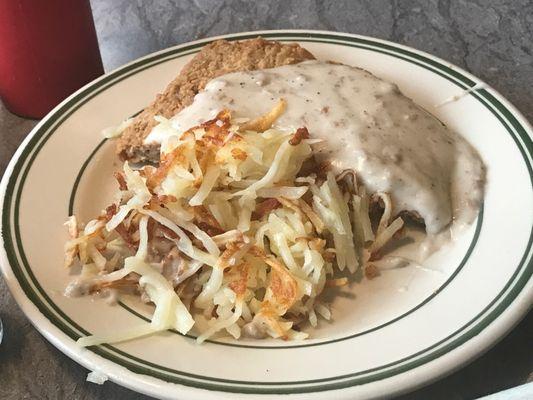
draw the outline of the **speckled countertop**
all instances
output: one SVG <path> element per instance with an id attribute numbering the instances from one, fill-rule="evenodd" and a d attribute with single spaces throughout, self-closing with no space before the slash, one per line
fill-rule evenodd
<path id="1" fill-rule="evenodd" d="M 147 0 L 91 0 L 103 59 L 106 71 L 153 51 L 195 39 L 227 33 L 260 29 L 305 28 L 350 32 L 392 40 L 434 54 L 460 66 L 487 82 L 511 101 L 529 120 L 533 121 L 533 2 L 529 0 L 428 1 L 346 0 L 289 1 Z M 85 382 L 86 370 L 59 352 L 34 329 L 20 311 L 0 277 L 0 313 L 6 329 L 4 341 L 0 346 L 0 400 L 34 399 L 144 399 L 148 398 L 108 382 L 101 386 Z M 533 318 L 531 314 L 504 339 L 476 361 L 444 379 L 416 392 L 403 396 L 404 400 L 421 399 L 471 399 L 528 381 L 533 379 L 533 359 L 531 349 L 533 334 Z M 0 103 L 0 174 L 2 174 L 12 154 L 36 122 L 19 118 L 11 114 Z"/>

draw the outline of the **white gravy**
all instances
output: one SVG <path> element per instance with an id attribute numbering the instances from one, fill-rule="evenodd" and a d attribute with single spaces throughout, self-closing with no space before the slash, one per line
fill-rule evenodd
<path id="1" fill-rule="evenodd" d="M 259 71 L 230 73 L 210 81 L 204 90 L 197 94 L 193 103 L 171 119 L 175 128 L 183 131 L 214 117 L 224 108 L 230 109 L 236 118 L 253 118 L 269 111 L 282 97 L 287 103 L 287 109 L 276 122 L 277 128 L 294 130 L 303 126 L 307 127 L 312 138 L 324 139 L 315 148 L 318 152 L 319 161 L 329 161 L 337 172 L 347 169 L 354 169 L 360 179 L 371 192 L 384 191 L 391 195 L 396 213 L 404 210 L 418 213 L 424 220 L 428 234 L 440 232 L 454 219 L 469 224 L 476 215 L 483 193 L 484 171 L 483 163 L 474 149 L 461 137 L 448 129 L 438 120 L 401 93 L 396 85 L 382 80 L 359 68 L 319 61 L 308 62 Z M 156 128 L 145 139 L 145 143 L 162 142 L 165 138 L 164 131 Z"/>

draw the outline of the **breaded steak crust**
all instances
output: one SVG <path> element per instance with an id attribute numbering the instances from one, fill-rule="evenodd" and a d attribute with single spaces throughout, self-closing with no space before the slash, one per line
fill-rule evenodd
<path id="1" fill-rule="evenodd" d="M 264 69 L 297 63 L 315 58 L 312 54 L 297 44 L 288 44 L 256 38 L 244 41 L 235 41 L 217 40 L 207 45 L 181 70 L 179 74 L 166 88 L 163 93 L 157 95 L 156 99 L 137 116 L 132 123 L 123 133 L 117 144 L 117 152 L 122 159 L 134 162 L 155 161 L 159 159 L 159 145 L 145 145 L 143 141 L 156 123 L 154 116 L 161 115 L 169 119 L 185 107 L 191 104 L 196 94 L 211 80 L 221 75 L 233 72 Z"/>

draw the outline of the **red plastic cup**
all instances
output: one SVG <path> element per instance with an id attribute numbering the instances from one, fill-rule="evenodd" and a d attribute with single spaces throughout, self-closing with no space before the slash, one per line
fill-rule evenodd
<path id="1" fill-rule="evenodd" d="M 104 73 L 89 0 L 0 0 L 0 96 L 9 110 L 17 115 L 34 118 L 41 118 L 66 97 L 85 84 Z"/>

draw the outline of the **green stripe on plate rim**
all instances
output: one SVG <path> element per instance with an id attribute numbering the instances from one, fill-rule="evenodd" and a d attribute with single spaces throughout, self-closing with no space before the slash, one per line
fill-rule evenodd
<path id="1" fill-rule="evenodd" d="M 469 246 L 464 256 L 457 267 L 446 281 L 436 290 L 430 295 L 414 307 L 400 315 L 390 320 L 372 328 L 347 336 L 339 338 L 317 342 L 310 341 L 302 344 L 277 346 L 251 345 L 213 340 L 205 340 L 207 342 L 224 346 L 233 347 L 275 350 L 306 347 L 311 347 L 329 344 L 359 337 L 383 328 L 404 318 L 425 305 L 433 298 L 443 291 L 455 278 L 466 264 L 470 256 L 474 250 L 483 224 L 484 206 L 482 203 L 479 212 L 473 237 Z M 67 216 L 74 215 L 74 208 L 77 190 L 87 167 L 98 152 L 108 139 L 103 139 L 89 155 L 80 168 L 73 185 L 71 191 Z M 141 319 L 148 322 L 151 320 L 122 301 L 117 302 L 122 308 Z M 195 340 L 196 336 L 188 334 L 184 335 L 173 329 L 169 332 Z M 42 293 L 44 292 L 38 283 L 36 285 Z"/>
<path id="2" fill-rule="evenodd" d="M 206 389 L 248 393 L 298 393 L 337 389 L 366 383 L 385 378 L 407 371 L 437 358 L 464 343 L 484 329 L 507 308 L 529 280 L 533 270 L 531 262 L 525 264 L 530 255 L 532 240 L 531 235 L 526 250 L 518 267 L 503 289 L 481 313 L 451 335 L 430 347 L 418 353 L 392 363 L 369 370 L 346 375 L 308 381 L 290 382 L 257 382 L 235 381 L 195 375 L 173 370 L 146 362 L 107 345 L 90 349 L 95 353 L 137 373 L 149 375 L 168 381 Z M 9 178 L 3 209 L 3 232 L 6 249 L 11 266 L 21 286 L 28 297 L 49 320 L 73 340 L 88 333 L 72 322 L 59 310 L 51 310 L 48 296 L 34 287 L 37 282 L 24 256 L 18 223 L 19 202 L 24 180 L 35 157 L 55 128 L 84 103 L 113 84 L 142 70 L 173 58 L 191 54 L 209 41 L 205 41 L 170 50 L 142 59 L 108 75 L 72 98 L 47 119 L 30 140 L 17 161 L 13 173 Z M 424 56 L 390 44 L 340 34 L 306 33 L 299 32 L 281 33 L 263 33 L 262 36 L 286 41 L 293 40 L 330 43 L 362 48 L 390 55 L 426 68 L 449 80 L 463 89 L 471 87 L 476 83 L 460 73 Z M 471 94 L 491 111 L 508 130 L 524 158 L 528 171 L 533 182 L 532 168 L 526 155 L 532 153 L 533 146 L 527 133 L 509 110 L 484 89 Z M 10 227 L 12 200 L 18 182 L 18 188 L 13 218 L 18 248 L 24 269 L 18 261 Z M 228 40 L 236 40 L 256 36 L 256 34 L 230 36 Z M 515 129 L 519 137 L 515 136 L 511 126 Z M 525 149 L 521 146 L 520 137 L 524 143 Z M 21 180 L 17 180 L 22 171 Z"/>

